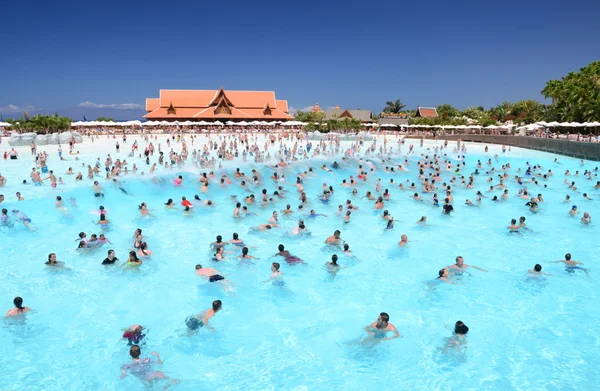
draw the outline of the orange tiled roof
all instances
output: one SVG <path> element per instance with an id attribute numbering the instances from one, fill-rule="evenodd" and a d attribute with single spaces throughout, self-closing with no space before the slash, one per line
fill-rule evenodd
<path id="1" fill-rule="evenodd" d="M 418 116 L 428 118 L 434 118 L 438 117 L 437 110 L 434 108 L 423 107 L 419 107 L 418 106 L 417 111 Z"/>
<path id="2" fill-rule="evenodd" d="M 221 90 L 160 90 L 160 98 L 150 98 L 146 100 L 146 108 L 149 112 L 143 118 L 156 119 L 162 118 L 171 119 L 202 119 L 206 118 L 275 119 L 290 119 L 294 118 L 289 113 L 288 105 L 286 100 L 276 100 L 274 91 L 232 91 L 220 89 Z M 172 105 L 175 110 L 175 114 L 167 114 L 167 109 Z M 268 114 L 268 108 L 272 114 Z M 217 105 L 220 109 L 216 110 Z"/>
<path id="3" fill-rule="evenodd" d="M 313 112 L 322 112 L 322 110 L 319 105 L 320 104 L 316 103 L 313 108 L 312 111 Z"/>
<path id="4" fill-rule="evenodd" d="M 144 114 L 144 118 L 153 119 L 167 119 L 174 118 L 172 119 L 188 118 L 192 118 L 196 113 L 200 110 L 196 108 L 176 108 L 176 114 L 167 114 L 168 107 L 160 107 L 145 115 Z"/>
<path id="5" fill-rule="evenodd" d="M 146 101 L 146 111 L 150 112 L 160 107 L 159 98 L 147 98 Z"/>
<path id="6" fill-rule="evenodd" d="M 288 105 L 287 100 L 276 100 L 276 108 L 280 110 L 285 113 L 289 113 Z"/>

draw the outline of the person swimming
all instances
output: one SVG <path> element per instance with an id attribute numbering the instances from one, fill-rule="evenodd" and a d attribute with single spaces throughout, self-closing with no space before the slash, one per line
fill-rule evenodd
<path id="1" fill-rule="evenodd" d="M 289 264 L 301 263 L 304 261 L 303 260 L 293 255 L 287 250 L 285 250 L 285 248 L 283 244 L 279 244 L 278 247 L 279 252 L 274 255 L 279 256 L 280 256 L 284 257 L 285 261 Z"/>
<path id="2" fill-rule="evenodd" d="M 221 300 L 214 300 L 211 308 L 201 313 L 186 318 L 185 323 L 189 330 L 196 331 L 203 327 L 207 327 L 208 330 L 213 331 L 215 330 L 209 325 L 208 321 L 213 317 L 222 309 L 222 304 Z"/>
<path id="3" fill-rule="evenodd" d="M 128 340 L 128 345 L 140 344 L 145 336 L 146 334 L 143 333 L 143 326 L 142 326 L 138 324 L 134 324 L 124 331 L 122 338 Z"/>
<path id="4" fill-rule="evenodd" d="M 150 358 L 140 358 L 141 350 L 139 345 L 133 345 L 130 349 L 130 355 L 132 358 L 132 362 L 121 365 L 121 379 L 125 378 L 129 372 L 130 373 L 141 380 L 146 384 L 159 380 L 169 380 L 172 384 L 176 384 L 178 381 L 170 378 L 160 371 L 156 371 L 151 368 L 153 364 L 163 365 L 163 362 L 157 352 L 151 352 L 157 359 L 156 363 Z"/>

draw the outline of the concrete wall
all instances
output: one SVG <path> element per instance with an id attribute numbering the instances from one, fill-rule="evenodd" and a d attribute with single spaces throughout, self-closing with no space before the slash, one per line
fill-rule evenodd
<path id="1" fill-rule="evenodd" d="M 584 159 L 596 161 L 600 161 L 600 143 L 579 142 L 555 139 L 518 136 L 492 135 L 448 135 L 438 137 L 435 139 L 454 141 L 459 138 L 466 142 L 476 142 L 494 144 L 499 144 L 537 150 Z"/>

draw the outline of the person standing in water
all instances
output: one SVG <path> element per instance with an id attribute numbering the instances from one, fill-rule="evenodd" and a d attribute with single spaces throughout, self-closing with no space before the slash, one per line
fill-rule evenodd
<path id="1" fill-rule="evenodd" d="M 385 312 L 381 312 L 376 322 L 374 322 L 364 328 L 366 332 L 368 332 L 370 336 L 376 339 L 385 340 L 389 340 L 401 337 L 401 335 L 393 324 L 389 323 L 389 315 Z M 390 337 L 386 336 L 388 332 L 392 332 L 394 334 Z"/>
<path id="2" fill-rule="evenodd" d="M 28 307 L 23 307 L 23 299 L 20 297 L 15 297 L 13 301 L 15 308 L 8 310 L 6 314 L 6 317 L 12 317 L 21 315 L 32 310 Z"/>
<path id="3" fill-rule="evenodd" d="M 271 272 L 272 272 L 268 280 L 267 280 L 263 282 L 267 282 L 271 281 L 273 285 L 278 286 L 285 286 L 284 282 L 282 278 L 283 273 L 280 270 L 280 263 L 276 262 L 273 262 L 271 266 Z"/>
<path id="4" fill-rule="evenodd" d="M 456 274 L 460 274 L 464 272 L 467 268 L 474 268 L 483 272 L 487 272 L 487 271 L 477 266 L 465 264 L 462 256 L 457 256 L 455 260 L 457 262 L 456 263 L 447 267 L 447 268 L 451 273 Z"/>
<path id="5" fill-rule="evenodd" d="M 222 309 L 222 304 L 221 300 L 214 300 L 211 308 L 203 312 L 193 316 L 186 318 L 185 322 L 188 328 L 193 331 L 197 330 L 202 327 L 206 327 L 210 331 L 216 331 L 209 325 L 208 321 L 213 317 Z"/>

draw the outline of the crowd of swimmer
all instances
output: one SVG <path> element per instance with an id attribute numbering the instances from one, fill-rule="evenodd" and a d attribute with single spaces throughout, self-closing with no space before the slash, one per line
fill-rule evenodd
<path id="1" fill-rule="evenodd" d="M 467 177 L 463 176 L 465 147 L 458 141 L 454 151 L 463 161 L 455 165 L 441 156 L 448 143 L 435 148 L 432 155 L 422 155 L 418 162 L 418 180 L 396 183 L 393 178 L 385 186 L 380 179 L 370 180 L 379 168 L 389 173 L 407 171 L 411 162 L 406 158 L 403 164 L 395 164 L 390 157 L 401 153 L 404 140 L 399 138 L 396 150 L 384 137 L 383 145 L 377 146 L 376 138 L 369 146 L 359 138 L 343 151 L 339 139 L 320 140 L 315 147 L 300 135 L 272 136 L 260 149 L 256 136 L 240 135 L 219 137 L 218 141 L 210 139 L 199 151 L 194 149 L 192 153 L 193 161 L 201 171 L 198 184 L 200 193 L 206 193 L 210 186 L 223 186 L 236 185 L 249 192 L 261 189 L 259 199 L 253 193 L 240 200 L 234 197 L 232 214 L 235 219 L 258 213 L 251 211 L 256 206 L 267 207 L 288 196 L 289 188 L 285 175 L 286 167 L 296 161 L 317 156 L 344 156 L 329 167 L 322 165 L 319 170 L 327 171 L 355 167 L 356 178 L 352 175 L 342 181 L 341 187 L 352 188 L 352 195 L 359 195 L 355 186 L 360 182 L 371 184 L 375 191 L 367 191 L 363 197 L 373 202 L 373 207 L 387 223 L 386 229 L 394 228 L 394 219 L 385 208 L 385 202 L 391 199 L 390 187 L 411 191 L 414 201 L 427 202 L 416 190 L 433 195 L 429 201 L 435 206 L 442 206 L 441 214 L 454 214 L 452 186 L 474 187 L 476 177 L 484 167 L 484 163 L 478 162 L 476 170 Z M 124 330 L 123 338 L 130 346 L 131 362 L 121 367 L 123 377 L 130 373 L 147 383 L 158 380 L 177 381 L 154 369 L 152 364 L 162 364 L 160 357 L 155 351 L 156 362 L 149 358 L 140 358 L 145 335 L 145 328 L 137 323 Z M 258 231 L 278 229 L 279 214 L 301 216 L 292 234 L 301 235 L 308 232 L 304 220 L 327 216 L 312 209 L 308 212 L 303 208 L 309 204 L 303 184 L 317 174 L 310 168 L 305 172 L 298 174 L 293 185 L 298 194 L 299 206 L 296 212 L 289 203 L 280 212 L 274 211 L 265 223 L 251 228 Z M 168 156 L 166 160 L 158 143 L 158 162 L 150 163 L 155 151 L 152 136 L 146 136 L 143 158 L 151 174 L 159 166 L 172 169 L 182 165 L 189 158 L 187 142 L 181 135 L 171 135 L 167 140 Z M 121 263 L 112 248 L 101 264 L 125 267 L 139 267 L 153 254 L 139 227 L 132 236 L 132 247 L 125 262 Z M 519 169 L 513 180 L 521 186 L 518 194 L 532 213 L 536 213 L 543 198 L 542 194 L 530 195 L 525 185 L 553 175 L 552 171 L 542 172 L 542 167 L 528 164 L 524 173 Z M 268 181 L 255 169 L 248 176 L 238 167 L 233 173 L 233 180 L 225 174 L 218 177 L 211 169 L 222 168 L 221 162 L 242 155 L 244 162 L 249 156 L 256 162 L 277 161 Z M 218 264 L 234 251 L 226 251 L 228 246 L 242 251 L 236 258 L 254 259 L 239 233 L 234 233 L 228 242 L 219 234 L 211 245 L 214 250 L 212 261 Z M 398 338 L 400 334 L 386 312 L 381 312 L 376 321 L 364 328 L 369 337 L 376 341 Z M 500 198 L 493 196 L 491 202 L 500 202 L 509 196 L 505 182 L 511 179 L 507 171 L 511 169 L 509 162 L 496 171 L 490 158 L 485 173 L 489 175 L 489 191 L 502 190 Z M 44 152 L 38 153 L 32 144 L 32 152 L 37 162 L 31 174 L 32 183 L 39 185 L 48 180 L 53 188 L 63 181 L 47 168 L 48 155 Z M 138 170 L 135 164 L 128 171 L 126 161 L 114 160 L 109 154 L 104 163 L 106 179 L 121 192 L 131 195 L 117 179 L 129 172 Z M 207 310 L 184 319 L 191 333 L 203 328 L 213 330 L 208 321 L 222 309 L 222 300 L 215 300 Z M 197 263 L 195 273 L 206 282 L 219 284 L 225 291 L 233 294 L 233 284 L 218 269 Z M 215 206 L 213 200 L 204 200 L 197 194 L 189 200 L 184 196 L 177 203 L 171 198 L 164 205 L 164 209 L 181 209 L 183 214 L 193 214 L 194 208 Z M 462 256 L 456 256 L 455 264 L 439 269 L 437 280 L 454 285 L 453 276 L 462 274 L 468 267 L 486 272 L 480 267 L 466 264 Z M 81 232 L 75 240 L 80 251 L 95 249 L 111 243 L 104 233 L 91 235 Z M 104 189 L 98 179 L 102 165 L 99 157 L 94 165 L 88 165 L 88 173 L 94 197 L 104 200 Z M 336 230 L 323 242 L 346 255 L 352 255 L 351 246 L 342 239 L 340 230 Z M 280 287 L 285 285 L 280 262 L 271 262 L 268 282 Z M 279 244 L 277 253 L 287 265 L 303 264 L 302 259 L 290 253 L 283 244 Z M 345 222 L 349 222 L 353 213 L 359 210 L 349 198 L 336 212 Z M 455 323 L 453 344 L 462 344 L 469 329 L 462 321 Z M 15 307 L 6 313 L 7 317 L 22 316 L 31 309 L 23 305 L 23 299 L 17 296 L 14 300 Z M 588 272 L 567 253 L 562 261 L 569 273 Z M 18 209 L 13 209 L 13 218 L 30 229 L 35 229 L 30 218 Z M 104 205 L 94 212 L 99 216 L 97 223 L 103 230 L 110 225 Z M 508 227 L 509 232 L 517 232 L 528 229 L 523 216 L 519 220 L 513 219 Z M 335 191 L 333 186 L 323 183 L 320 201 L 327 204 Z M 335 273 L 342 267 L 338 262 L 338 255 L 334 254 L 326 265 L 329 271 Z M 49 253 L 46 265 L 53 267 L 66 267 L 57 258 L 55 253 Z M 527 272 L 533 277 L 548 275 L 539 263 Z M 6 209 L 2 209 L 1 226 L 14 227 Z M 484 195 L 478 190 L 475 199 L 465 201 L 466 206 L 479 206 Z M 141 217 L 150 217 L 152 211 L 143 201 L 138 207 Z M 55 206 L 60 212 L 69 213 L 61 197 L 57 195 Z M 581 218 L 581 224 L 591 224 L 593 218 L 585 211 Z M 183 183 L 184 177 L 173 176 L 172 185 L 179 188 Z M 403 247 L 409 244 L 407 234 L 401 234 L 398 246 Z M 273 158 L 269 153 L 269 146 L 279 142 L 279 149 Z M 585 170 L 584 177 L 591 180 L 597 176 L 597 168 L 592 171 Z M 442 181 L 443 170 L 454 174 L 448 183 Z M 139 146 L 136 140 L 131 148 L 130 156 L 136 156 Z M 74 143 L 70 143 L 70 154 L 78 158 Z M 581 213 L 574 204 L 569 212 L 573 216 Z M 176 153 L 170 143 L 181 145 L 181 153 Z M 378 157 L 381 162 L 380 168 L 376 166 L 370 156 Z M 575 183 L 565 179 L 565 184 L 576 191 Z M 427 224 L 427 217 L 423 216 L 416 224 Z M 438 191 L 444 194 L 443 204 L 439 202 Z M 407 155 L 414 154 L 413 145 L 409 145 Z M 6 185 L 6 179 L 0 175 L 0 186 Z M 84 180 L 80 171 L 74 180 Z M 270 193 L 264 186 L 272 186 L 276 189 Z M 23 200 L 22 194 L 17 193 L 17 201 Z M 41 173 L 49 173 L 47 178 L 41 179 Z M 295 142 L 289 149 L 286 140 Z M 76 200 L 70 198 L 71 205 L 76 207 Z M 121 146 L 117 141 L 115 147 L 118 153 Z M 70 167 L 66 175 L 75 175 Z M 59 159 L 64 159 L 59 145 Z M 355 157 L 362 152 L 366 159 Z M 497 175 L 498 183 L 494 184 L 493 175 Z M 600 180 L 594 187 L 600 188 Z M 5 199 L 0 194 L 0 203 Z M 567 194 L 565 202 L 571 200 Z M 122 141 L 126 144 L 125 134 Z"/>

